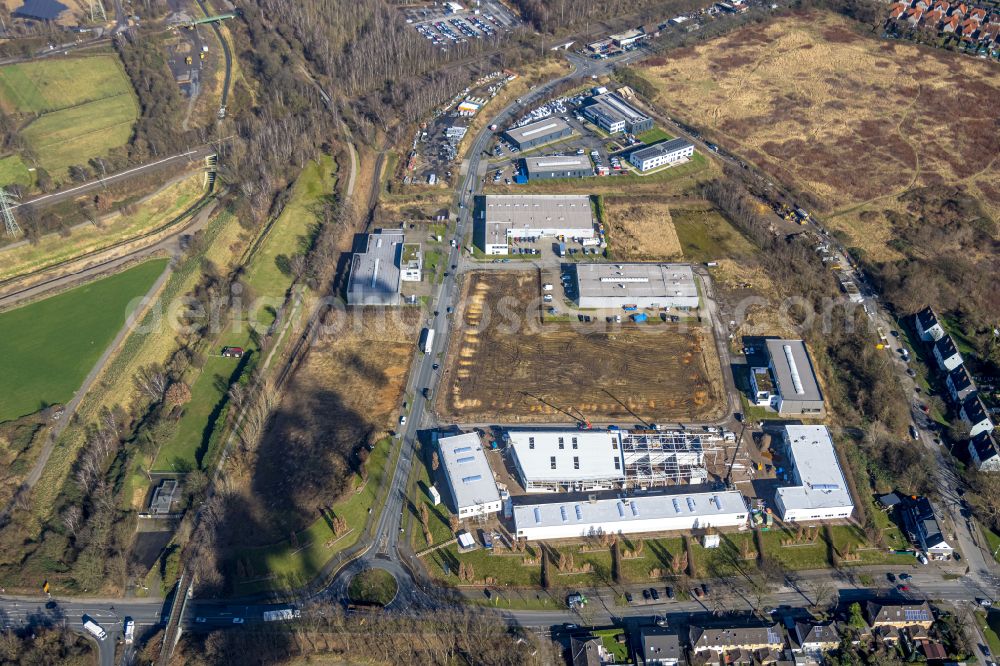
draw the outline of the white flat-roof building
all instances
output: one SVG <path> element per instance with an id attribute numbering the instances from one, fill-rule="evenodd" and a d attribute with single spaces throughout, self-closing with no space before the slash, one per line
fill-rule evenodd
<path id="1" fill-rule="evenodd" d="M 511 238 L 534 239 L 559 236 L 589 238 L 595 237 L 595 220 L 589 196 L 584 195 L 490 195 L 483 197 L 477 197 L 475 213 L 474 238 L 476 244 L 487 255 L 508 255 Z"/>
<path id="2" fill-rule="evenodd" d="M 685 264 L 628 263 L 624 264 L 595 263 L 591 264 L 575 264 L 575 270 L 578 306 L 582 308 L 617 308 L 632 304 L 640 308 L 674 307 L 679 308 L 698 308 L 699 297 L 692 266 Z"/>
<path id="3" fill-rule="evenodd" d="M 653 128 L 653 122 L 651 118 L 643 113 L 614 93 L 605 93 L 592 96 L 591 103 L 583 108 L 583 114 L 589 119 L 607 132 L 613 134 L 621 132 L 626 132 L 634 134 L 645 132 Z"/>
<path id="4" fill-rule="evenodd" d="M 514 453 L 514 463 L 522 484 L 527 492 L 571 490 L 584 491 L 622 487 L 625 480 L 619 432 L 570 430 L 564 431 L 524 430 L 511 430 L 506 433 L 507 440 Z"/>
<path id="5" fill-rule="evenodd" d="M 703 483 L 707 477 L 704 456 L 704 440 L 713 436 L 688 431 L 508 430 L 504 436 L 513 453 L 513 462 L 523 487 L 529 492 L 587 491 L 626 488 L 646 488 L 677 484 Z"/>
<path id="6" fill-rule="evenodd" d="M 829 432 L 825 426 L 811 425 L 790 425 L 784 427 L 783 436 L 790 465 L 789 473 L 794 485 L 779 488 L 776 493 L 776 505 L 783 521 L 798 522 L 847 518 L 853 513 L 854 505 Z"/>
<path id="7" fill-rule="evenodd" d="M 694 145 L 685 139 L 676 138 L 648 146 L 632 152 L 629 156 L 629 160 L 641 173 L 669 164 L 692 158 L 694 151 Z"/>
<path id="8" fill-rule="evenodd" d="M 747 508 L 742 494 L 737 491 L 712 492 L 666 495 L 645 495 L 636 497 L 523 504 L 513 506 L 516 537 L 531 540 L 578 538 L 602 533 L 625 534 L 676 531 L 743 526 L 747 518 Z"/>
<path id="9" fill-rule="evenodd" d="M 353 254 L 350 276 L 346 296 L 349 305 L 396 305 L 400 304 L 401 272 L 400 265 L 404 235 L 399 232 L 380 231 L 368 235 L 366 251 Z"/>
<path id="10" fill-rule="evenodd" d="M 501 499 L 494 477 L 483 450 L 479 436 L 475 432 L 439 438 L 440 459 L 455 506 L 454 510 L 461 519 L 497 512 L 501 509 Z"/>

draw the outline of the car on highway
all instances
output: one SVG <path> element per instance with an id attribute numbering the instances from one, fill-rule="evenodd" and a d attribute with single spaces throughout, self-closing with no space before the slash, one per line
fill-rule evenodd
<path id="1" fill-rule="evenodd" d="M 976 603 L 981 606 L 986 607 L 992 607 L 993 602 L 988 599 L 984 598 L 976 598 Z"/>
<path id="2" fill-rule="evenodd" d="M 433 364 L 432 365 L 432 370 L 436 370 L 440 368 L 439 364 L 435 363 Z"/>

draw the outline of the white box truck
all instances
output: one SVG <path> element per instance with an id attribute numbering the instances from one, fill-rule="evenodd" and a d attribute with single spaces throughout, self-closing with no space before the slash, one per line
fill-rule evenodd
<path id="1" fill-rule="evenodd" d="M 434 333 L 435 333 L 434 329 L 427 328 L 423 330 L 422 339 L 422 349 L 425 354 L 430 354 L 433 349 Z"/>
<path id="2" fill-rule="evenodd" d="M 91 634 L 99 640 L 103 641 L 107 635 L 101 626 L 92 620 L 88 619 L 84 622 L 83 626 L 86 631 Z"/>
<path id="3" fill-rule="evenodd" d="M 134 631 L 135 625 L 134 621 L 130 618 L 126 618 L 124 622 L 124 640 L 126 645 L 131 645 L 134 640 Z"/>

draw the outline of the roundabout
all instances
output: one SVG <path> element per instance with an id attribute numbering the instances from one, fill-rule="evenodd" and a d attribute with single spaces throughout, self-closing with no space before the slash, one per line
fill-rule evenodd
<path id="1" fill-rule="evenodd" d="M 350 603 L 358 605 L 384 607 L 389 606 L 396 597 L 399 588 L 395 578 L 391 573 L 383 569 L 375 568 L 368 568 L 357 573 L 352 576 L 348 585 L 348 598 Z"/>

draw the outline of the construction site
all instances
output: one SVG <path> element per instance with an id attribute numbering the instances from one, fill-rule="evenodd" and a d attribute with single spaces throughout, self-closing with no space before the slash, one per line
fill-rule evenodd
<path id="1" fill-rule="evenodd" d="M 538 273 L 534 271 L 500 272 L 478 271 L 468 274 L 456 316 L 436 407 L 440 419 L 456 423 L 559 423 L 626 421 L 641 422 L 673 421 L 704 422 L 723 418 L 726 405 L 721 367 L 710 328 L 699 324 L 674 325 L 668 322 L 643 328 L 628 322 L 610 327 L 603 322 L 584 323 L 548 318 L 541 324 Z"/>

